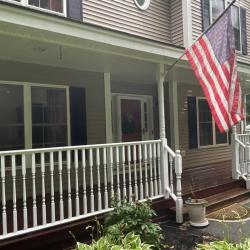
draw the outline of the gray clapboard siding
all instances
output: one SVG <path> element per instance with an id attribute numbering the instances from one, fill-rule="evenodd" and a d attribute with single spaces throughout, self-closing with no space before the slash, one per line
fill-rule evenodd
<path id="1" fill-rule="evenodd" d="M 190 168 L 207 164 L 226 161 L 231 160 L 231 146 L 219 146 L 200 149 L 189 149 L 189 145 L 188 122 L 188 113 L 186 109 L 186 104 L 185 102 L 190 94 L 189 90 L 192 90 L 192 96 L 204 96 L 201 89 L 198 85 L 190 84 L 186 84 L 178 83 L 178 99 L 179 121 L 179 131 L 180 145 L 180 149 L 186 153 L 186 156 L 183 157 L 183 164 L 184 168 Z"/>
<path id="2" fill-rule="evenodd" d="M 176 1 L 171 1 L 171 42 L 176 45 L 183 46 L 183 26 L 182 7 L 182 1 L 180 0 L 174 0 Z"/>
<path id="3" fill-rule="evenodd" d="M 170 6 L 170 1 L 160 0 L 156 0 L 152 1 L 149 7 L 145 12 L 137 8 L 133 0 L 112 0 L 114 1 L 106 0 L 83 0 L 83 22 L 95 24 L 104 27 L 108 28 L 151 39 L 162 42 L 171 43 L 171 29 Z"/>
<path id="4" fill-rule="evenodd" d="M 197 39 L 198 37 L 202 32 L 202 15 L 201 4 L 201 0 L 192 0 L 192 22 L 193 36 L 193 40 Z M 237 4 L 243 7 L 247 10 L 246 17 L 247 32 L 248 46 L 248 54 L 247 56 L 243 56 L 239 54 L 238 55 L 238 61 L 245 63 L 250 63 L 250 1 L 248 0 L 240 0 L 242 1 L 237 1 Z"/>

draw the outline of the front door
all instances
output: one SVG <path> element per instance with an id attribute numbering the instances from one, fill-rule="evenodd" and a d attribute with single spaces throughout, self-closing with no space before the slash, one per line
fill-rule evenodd
<path id="1" fill-rule="evenodd" d="M 116 103 L 116 112 L 113 113 L 116 123 L 116 128 L 115 135 L 116 141 L 120 141 L 124 142 L 135 141 L 148 140 L 153 138 L 153 125 L 152 120 L 153 122 L 152 115 L 152 97 L 148 96 L 121 96 L 119 95 L 115 97 Z"/>

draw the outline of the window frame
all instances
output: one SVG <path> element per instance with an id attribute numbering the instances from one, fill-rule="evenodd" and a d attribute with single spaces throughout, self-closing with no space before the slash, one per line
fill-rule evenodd
<path id="1" fill-rule="evenodd" d="M 11 85 L 16 85 L 23 86 L 23 97 L 25 101 L 23 106 L 24 114 L 24 150 L 27 149 L 32 149 L 32 106 L 31 89 L 32 87 L 36 87 L 53 88 L 65 89 L 66 93 L 66 101 L 67 123 L 67 143 L 66 147 L 71 145 L 71 133 L 70 112 L 70 107 L 69 90 L 69 86 L 65 85 L 48 84 L 38 83 L 17 82 L 5 81 L 0 81 L 0 84 Z"/>
<path id="2" fill-rule="evenodd" d="M 246 107 L 247 109 L 246 103 L 247 105 L 246 100 L 247 95 L 249 95 L 250 97 L 250 93 L 246 93 L 245 95 L 244 93 L 244 113 L 245 111 L 244 117 L 245 115 L 244 122 L 244 130 L 248 132 L 250 132 L 250 127 L 248 130 L 247 127 L 247 112 Z"/>
<path id="3" fill-rule="evenodd" d="M 151 1 L 152 0 L 145 0 L 144 4 L 142 5 L 141 6 L 138 2 L 138 0 L 134 0 L 135 3 L 138 8 L 142 10 L 145 10 L 149 8 Z"/>
<path id="4" fill-rule="evenodd" d="M 13 4 L 20 6 L 23 6 L 32 9 L 42 11 L 48 13 L 57 15 L 66 17 L 67 15 L 67 1 L 65 0 L 61 0 L 62 2 L 62 12 L 59 12 L 43 8 L 31 5 L 28 2 L 28 0 L 20 0 L 20 2 L 13 0 L 1 0 L 1 1 Z"/>
<path id="5" fill-rule="evenodd" d="M 218 144 L 216 142 L 216 126 L 215 121 L 212 115 L 211 113 L 212 121 L 212 140 L 213 144 L 209 145 L 203 145 L 205 146 L 200 145 L 200 131 L 199 127 L 200 123 L 199 114 L 199 101 L 202 100 L 206 100 L 206 98 L 204 97 L 197 97 L 196 95 L 196 108 L 197 126 L 197 143 L 198 149 L 209 148 L 213 147 L 228 146 L 229 144 L 229 134 L 227 131 L 227 141 L 226 143 L 222 143 Z"/>
<path id="6" fill-rule="evenodd" d="M 237 7 L 239 16 L 239 21 L 240 37 L 240 50 L 236 49 L 236 53 L 237 52 L 241 54 L 242 54 L 242 31 L 241 20 L 241 16 L 240 5 L 236 3 L 236 5 L 234 2 L 233 6 L 236 7 Z M 212 5 L 212 0 L 209 0 L 209 8 L 210 22 L 210 26 L 213 22 L 213 18 Z M 224 11 L 225 9 L 230 3 L 230 1 L 228 0 L 224 0 Z"/>

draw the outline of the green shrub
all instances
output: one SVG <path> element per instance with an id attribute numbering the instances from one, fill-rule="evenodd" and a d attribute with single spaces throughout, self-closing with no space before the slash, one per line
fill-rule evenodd
<path id="1" fill-rule="evenodd" d="M 246 239 L 243 243 L 236 244 L 230 243 L 224 240 L 225 241 L 215 241 L 208 244 L 198 244 L 196 248 L 196 250 L 249 250 L 250 248 L 250 239 Z"/>
<path id="2" fill-rule="evenodd" d="M 138 234 L 143 242 L 150 245 L 153 245 L 153 249 L 163 249 L 167 247 L 162 244 L 163 239 L 162 230 L 158 224 L 152 222 L 152 217 L 156 215 L 154 211 L 151 208 L 151 202 L 149 201 L 140 203 L 138 202 L 135 203 L 126 201 L 119 202 L 115 202 L 114 210 L 109 214 L 104 223 L 104 234 L 112 237 L 112 241 L 119 244 L 122 238 L 127 234 L 133 231 L 137 236 Z"/>
<path id="3" fill-rule="evenodd" d="M 150 245 L 142 243 L 140 237 L 132 232 L 130 233 L 129 233 L 122 239 L 120 244 L 116 245 L 109 236 L 105 236 L 101 237 L 98 241 L 92 241 L 94 242 L 90 245 L 85 244 L 81 243 L 77 243 L 77 250 L 150 250 L 152 249 Z"/>

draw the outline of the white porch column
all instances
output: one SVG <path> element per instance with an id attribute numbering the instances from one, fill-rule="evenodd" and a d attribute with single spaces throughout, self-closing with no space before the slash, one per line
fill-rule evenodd
<path id="1" fill-rule="evenodd" d="M 162 140 L 161 155 L 161 169 L 162 187 L 163 193 L 166 199 L 169 198 L 169 193 L 166 191 L 169 186 L 169 182 L 168 163 L 168 153 L 164 147 L 168 144 L 167 143 L 165 128 L 165 119 L 164 98 L 164 83 L 165 75 L 164 64 L 158 64 L 157 67 L 156 73 L 156 77 L 158 88 L 158 96 L 159 116 L 159 125 L 160 139 Z"/>
<path id="2" fill-rule="evenodd" d="M 106 136 L 106 143 L 112 143 L 112 117 L 111 100 L 111 81 L 110 72 L 106 72 L 105 74 L 104 72 L 104 85 L 105 103 L 105 112 Z"/>
<path id="3" fill-rule="evenodd" d="M 171 148 L 175 150 L 179 149 L 179 130 L 178 111 L 178 93 L 177 86 L 178 84 L 176 80 L 174 78 L 169 84 L 169 103 L 170 117 L 171 143 Z"/>
<path id="4" fill-rule="evenodd" d="M 182 0 L 182 8 L 183 26 L 183 30 L 184 46 L 185 48 L 189 47 L 192 43 L 193 42 L 192 35 L 192 7 L 191 0 Z"/>
<path id="5" fill-rule="evenodd" d="M 237 171 L 239 167 L 239 145 L 236 141 L 237 135 L 237 130 L 236 126 L 233 126 L 232 129 L 231 139 L 232 155 L 232 177 L 234 180 L 238 180 L 239 178 L 239 173 Z"/>
<path id="6" fill-rule="evenodd" d="M 32 147 L 32 113 L 31 106 L 32 108 L 31 101 L 31 89 L 30 85 L 26 84 L 24 84 L 24 89 L 23 93 L 24 99 L 24 125 L 25 143 L 25 149 L 31 149 Z"/>

